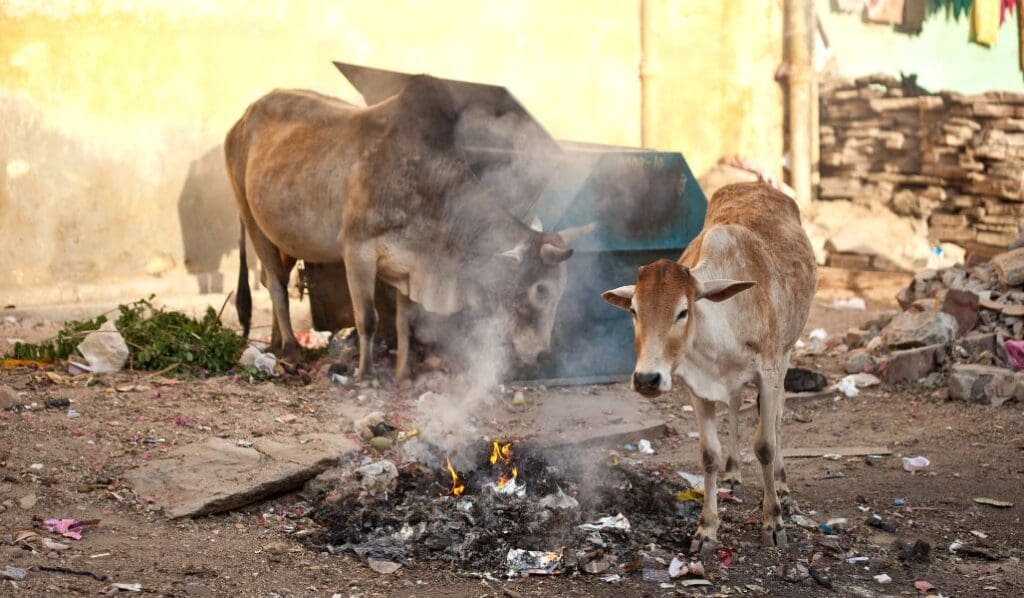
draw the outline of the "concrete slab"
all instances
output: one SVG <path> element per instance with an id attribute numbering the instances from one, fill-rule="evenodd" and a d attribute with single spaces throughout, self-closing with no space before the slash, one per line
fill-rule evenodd
<path id="1" fill-rule="evenodd" d="M 642 438 L 654 439 L 664 434 L 665 423 L 652 403 L 622 385 L 614 385 L 600 388 L 566 388 L 553 392 L 525 417 L 522 423 L 529 431 L 527 438 L 537 438 L 550 447 L 568 446 L 583 447 L 617 445 Z"/>
<path id="2" fill-rule="evenodd" d="M 172 519 L 205 515 L 232 510 L 296 488 L 337 463 L 345 454 L 361 449 L 357 442 L 339 434 L 318 433 L 292 437 L 262 438 L 250 448 L 237 446 L 229 440 L 213 438 L 176 449 L 163 457 L 126 473 L 125 479 L 139 497 L 148 496 Z"/>

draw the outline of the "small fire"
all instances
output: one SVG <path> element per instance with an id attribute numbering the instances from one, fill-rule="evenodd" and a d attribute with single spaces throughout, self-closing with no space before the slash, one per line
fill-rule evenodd
<path id="1" fill-rule="evenodd" d="M 517 478 L 517 469 L 514 465 L 511 470 L 511 477 L 504 474 L 501 475 L 497 483 L 497 488 L 502 488 L 511 481 L 516 480 Z"/>
<path id="2" fill-rule="evenodd" d="M 507 443 L 499 446 L 498 441 L 493 441 L 492 453 L 490 457 L 490 464 L 495 465 L 499 459 L 504 463 L 511 463 L 512 455 L 512 451 L 511 449 L 512 443 Z"/>
<path id="3" fill-rule="evenodd" d="M 458 497 L 462 495 L 465 489 L 465 486 L 458 474 L 451 464 L 450 458 L 446 456 L 446 461 L 447 467 L 452 479 L 452 487 L 450 491 L 451 495 Z"/>

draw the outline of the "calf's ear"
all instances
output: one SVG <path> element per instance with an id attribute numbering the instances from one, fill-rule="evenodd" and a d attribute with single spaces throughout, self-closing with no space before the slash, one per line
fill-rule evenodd
<path id="1" fill-rule="evenodd" d="M 627 285 L 618 288 L 606 291 L 602 294 L 602 298 L 609 303 L 624 310 L 628 311 L 631 307 L 632 300 L 635 290 L 635 285 Z"/>
<path id="2" fill-rule="evenodd" d="M 738 293 L 753 287 L 756 283 L 752 281 L 737 281 L 729 279 L 716 279 L 714 280 L 704 281 L 699 283 L 697 299 L 708 299 L 712 301 L 719 302 L 726 300 L 730 298 Z"/>

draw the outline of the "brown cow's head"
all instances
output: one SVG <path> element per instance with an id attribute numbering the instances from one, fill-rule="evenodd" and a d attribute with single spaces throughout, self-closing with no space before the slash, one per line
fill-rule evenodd
<path id="1" fill-rule="evenodd" d="M 523 364 L 531 364 L 537 361 L 538 357 L 549 350 L 556 311 L 566 285 L 567 275 L 566 261 L 574 254 L 569 245 L 581 236 L 591 231 L 593 227 L 589 225 L 553 233 L 536 232 L 512 249 L 500 254 L 501 260 L 510 271 L 499 291 L 501 298 L 493 308 L 503 313 L 498 314 L 502 321 L 507 322 L 509 339 L 517 357 Z"/>
<path id="2" fill-rule="evenodd" d="M 674 261 L 663 259 L 641 267 L 638 272 L 637 283 L 604 292 L 601 296 L 612 305 L 628 311 L 633 315 L 637 360 L 631 383 L 632 389 L 644 395 L 653 396 L 672 389 L 672 375 L 680 363 L 687 348 L 692 345 L 694 333 L 702 317 L 702 304 L 705 300 L 715 302 L 723 301 L 753 286 L 755 282 L 743 282 L 725 279 L 701 280 L 686 267 Z"/>

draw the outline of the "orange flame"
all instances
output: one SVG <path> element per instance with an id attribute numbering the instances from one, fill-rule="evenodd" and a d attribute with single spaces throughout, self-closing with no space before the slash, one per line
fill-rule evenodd
<path id="1" fill-rule="evenodd" d="M 511 449 L 512 443 L 507 443 L 500 446 L 497 441 L 493 441 L 492 453 L 489 460 L 491 465 L 496 464 L 499 459 L 505 463 L 510 463 L 512 458 L 512 451 Z"/>
<path id="2" fill-rule="evenodd" d="M 450 458 L 446 456 L 446 461 L 447 467 L 452 479 L 452 487 L 450 491 L 451 495 L 458 497 L 462 495 L 465 489 L 465 485 L 461 480 L 451 463 Z"/>

